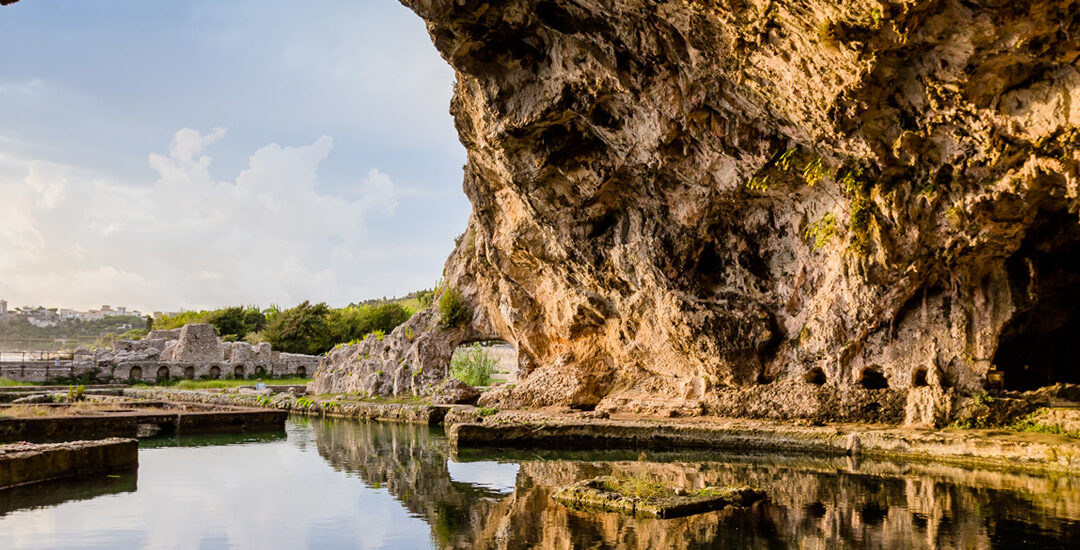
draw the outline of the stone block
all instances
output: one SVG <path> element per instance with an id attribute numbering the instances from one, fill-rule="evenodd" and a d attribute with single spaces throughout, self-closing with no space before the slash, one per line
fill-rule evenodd
<path id="1" fill-rule="evenodd" d="M 180 329 L 179 341 L 172 360 L 183 363 L 199 363 L 224 362 L 224 353 L 220 342 L 212 326 L 208 324 L 189 324 Z"/>

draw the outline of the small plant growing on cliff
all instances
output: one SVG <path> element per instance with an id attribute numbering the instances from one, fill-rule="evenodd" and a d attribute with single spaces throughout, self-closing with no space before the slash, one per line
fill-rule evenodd
<path id="1" fill-rule="evenodd" d="M 851 248 L 858 254 L 864 256 L 869 252 L 870 244 L 870 238 L 869 234 L 870 224 L 873 218 L 873 204 L 867 197 L 859 196 L 854 199 L 851 204 L 851 215 L 849 226 L 852 236 Z"/>
<path id="2" fill-rule="evenodd" d="M 480 417 L 484 417 L 491 416 L 497 413 L 499 409 L 488 407 L 481 407 L 477 409 L 477 413 Z"/>
<path id="3" fill-rule="evenodd" d="M 804 237 L 812 244 L 814 252 L 828 244 L 837 233 L 836 217 L 832 212 L 828 212 L 820 219 L 807 225 L 804 230 Z"/>
<path id="4" fill-rule="evenodd" d="M 839 182 L 844 192 L 849 195 L 855 195 L 864 189 L 866 183 L 863 179 L 863 171 L 859 166 L 845 170 L 844 175 L 839 178 Z"/>
<path id="5" fill-rule="evenodd" d="M 464 320 L 466 315 L 466 307 L 463 301 L 461 293 L 456 287 L 448 285 L 443 292 L 439 300 L 440 319 L 441 325 L 445 328 L 450 328 L 456 326 Z"/>
<path id="6" fill-rule="evenodd" d="M 829 171 L 819 157 L 807 163 L 802 170 L 803 177 L 807 185 L 812 187 L 819 183 L 828 175 Z"/>
<path id="7" fill-rule="evenodd" d="M 769 187 L 769 175 L 764 175 L 766 176 L 754 177 L 747 182 L 746 187 L 751 190 L 758 191 L 766 191 Z"/>
<path id="8" fill-rule="evenodd" d="M 791 148 L 779 156 L 776 161 L 775 164 L 779 169 L 785 172 L 790 171 L 794 161 L 794 156 L 797 152 L 799 148 Z"/>
<path id="9" fill-rule="evenodd" d="M 473 386 L 486 386 L 490 384 L 497 365 L 497 360 L 477 343 L 470 346 L 466 349 L 456 351 L 452 357 L 450 367 L 451 376 Z"/>

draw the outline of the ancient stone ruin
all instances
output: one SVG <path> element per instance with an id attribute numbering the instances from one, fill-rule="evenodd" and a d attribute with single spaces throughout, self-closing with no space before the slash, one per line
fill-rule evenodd
<path id="1" fill-rule="evenodd" d="M 77 350 L 75 357 L 75 374 L 96 373 L 98 377 L 120 380 L 199 379 L 244 378 L 254 376 L 275 377 L 292 376 L 305 377 L 311 375 L 318 366 L 319 357 L 273 351 L 269 343 L 251 344 L 244 342 L 222 342 L 210 324 L 189 324 L 179 329 L 169 330 L 153 330 L 142 341 L 118 340 L 113 349 Z"/>
<path id="2" fill-rule="evenodd" d="M 1080 351 L 1080 217 L 1080 1 L 1066 0 L 1020 2 L 852 1 L 643 1 L 596 3 L 561 0 L 404 0 L 426 23 L 435 45 L 457 72 L 452 112 L 468 157 L 463 186 L 474 207 L 467 229 L 445 267 L 446 288 L 459 291 L 468 310 L 465 322 L 447 327 L 434 306 L 381 340 L 330 354 L 311 385 L 318 391 L 357 391 L 381 394 L 428 393 L 445 377 L 449 351 L 462 342 L 500 337 L 518 348 L 520 383 L 493 388 L 479 402 L 502 407 L 551 405 L 673 414 L 932 422 L 946 421 L 966 397 L 988 389 L 1027 390 L 1059 382 L 1080 382 L 1074 359 Z"/>

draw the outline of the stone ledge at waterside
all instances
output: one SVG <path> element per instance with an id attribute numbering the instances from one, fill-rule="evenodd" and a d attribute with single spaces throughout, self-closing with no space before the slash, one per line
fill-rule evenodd
<path id="1" fill-rule="evenodd" d="M 1004 470 L 1022 470 L 1080 472 L 1080 440 L 1062 435 L 1007 432 L 999 430 L 944 430 L 897 428 L 872 425 L 839 424 L 818 426 L 756 420 L 705 418 L 685 421 L 648 419 L 597 419 L 507 411 L 478 420 L 463 415 L 457 424 L 448 418 L 447 431 L 454 448 L 479 448 L 641 449 L 664 450 L 687 449 L 754 451 L 895 459 L 910 462 L 930 462 Z"/>
<path id="2" fill-rule="evenodd" d="M 138 444 L 136 439 L 111 438 L 94 441 L 78 441 L 50 444 L 35 444 L 23 443 L 0 445 L 0 489 L 52 480 L 83 478 L 138 469 Z"/>

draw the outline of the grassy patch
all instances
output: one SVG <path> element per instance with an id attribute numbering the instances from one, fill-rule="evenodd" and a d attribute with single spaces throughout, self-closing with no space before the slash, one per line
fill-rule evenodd
<path id="1" fill-rule="evenodd" d="M 236 380 L 188 380 L 170 381 L 153 384 L 139 384 L 132 387 L 144 389 L 152 388 L 171 387 L 179 389 L 224 389 L 235 388 L 241 386 L 251 386 L 255 384 L 256 380 L 248 380 L 238 379 Z M 305 385 L 312 380 L 309 378 L 286 378 L 284 379 L 266 379 L 262 381 L 270 385 Z"/>
<path id="2" fill-rule="evenodd" d="M 1061 435 L 1077 438 L 1080 438 L 1080 430 L 1065 430 L 1057 425 L 1050 425 L 1039 422 L 1034 415 L 1030 415 L 1007 427 L 1007 429 L 1018 432 L 1039 433 Z"/>
<path id="3" fill-rule="evenodd" d="M 646 501 L 673 496 L 674 492 L 663 484 L 643 476 L 635 476 L 627 474 L 616 474 L 602 484 L 604 490 L 611 491 L 627 497 Z"/>
<path id="4" fill-rule="evenodd" d="M 0 377 L 0 387 L 28 386 L 38 385 L 38 383 L 30 382 L 24 382 L 18 381 L 3 377 Z"/>
<path id="5" fill-rule="evenodd" d="M 136 408 L 128 407 L 121 403 L 78 402 L 63 406 L 47 406 L 32 404 L 16 405 L 0 408 L 0 416 L 15 418 L 61 417 L 95 415 L 105 414 L 107 412 L 134 412 Z M 143 411 L 161 411 L 159 407 L 144 407 L 136 410 Z"/>

